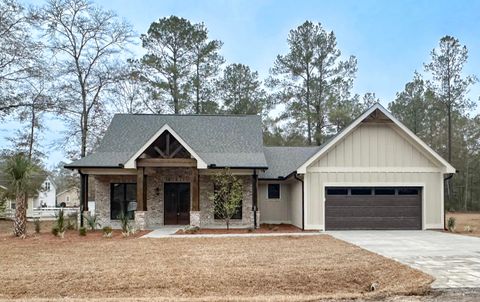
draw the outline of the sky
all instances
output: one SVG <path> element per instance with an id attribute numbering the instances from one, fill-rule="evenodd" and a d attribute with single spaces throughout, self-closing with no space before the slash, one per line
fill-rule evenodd
<path id="1" fill-rule="evenodd" d="M 277 55 L 287 53 L 288 49 L 286 41 L 289 31 L 306 21 L 320 22 L 325 29 L 335 33 L 338 47 L 345 59 L 353 54 L 358 60 L 358 71 L 352 92 L 362 94 L 373 91 L 385 106 L 394 99 L 397 92 L 402 91 L 405 84 L 412 79 L 415 71 L 424 72 L 423 63 L 429 62 L 431 50 L 438 45 L 440 38 L 445 35 L 452 35 L 469 48 L 469 60 L 464 69 L 465 75 L 474 74 L 480 77 L 480 1 L 455 0 L 405 0 L 401 1 L 347 0 L 230 0 L 96 0 L 95 3 L 106 9 L 113 10 L 121 17 L 131 23 L 136 33 L 141 34 L 146 32 L 150 24 L 160 18 L 174 15 L 186 18 L 193 22 L 204 22 L 208 29 L 210 38 L 223 41 L 224 45 L 221 52 L 228 63 L 243 63 L 258 71 L 262 79 L 267 76 Z M 51 147 L 52 142 L 61 138 L 63 125 L 49 116 L 46 117 L 48 130 L 44 134 L 46 151 L 50 155 L 47 161 L 48 167 L 65 158 L 63 152 Z M 14 122 L 6 122 L 0 129 L 0 149 L 9 145 L 5 138 L 11 136 L 18 124 Z M 477 102 L 480 95 L 480 84 L 476 84 L 471 90 L 469 97 Z M 141 47 L 139 42 L 131 48 L 134 54 L 141 54 Z M 38 6 L 44 2 L 38 0 L 31 0 L 27 2 Z"/>

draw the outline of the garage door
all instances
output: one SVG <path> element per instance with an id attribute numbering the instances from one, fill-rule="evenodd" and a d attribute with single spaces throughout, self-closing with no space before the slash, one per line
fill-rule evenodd
<path id="1" fill-rule="evenodd" d="M 401 230 L 422 229 L 422 197 L 421 188 L 416 187 L 326 187 L 325 220 L 325 229 L 330 230 L 369 229 L 396 229 Z"/>

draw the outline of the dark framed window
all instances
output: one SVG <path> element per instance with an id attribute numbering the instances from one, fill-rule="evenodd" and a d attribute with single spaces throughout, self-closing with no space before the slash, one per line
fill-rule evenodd
<path id="1" fill-rule="evenodd" d="M 420 190 L 418 189 L 420 188 L 399 188 L 398 191 L 398 195 L 418 195 Z"/>
<path id="2" fill-rule="evenodd" d="M 395 195 L 395 188 L 375 188 L 375 195 Z"/>
<path id="3" fill-rule="evenodd" d="M 111 202 L 110 207 L 112 220 L 118 220 L 122 212 L 126 215 L 131 219 L 134 219 L 134 213 L 136 209 L 136 183 L 111 183 Z"/>
<path id="4" fill-rule="evenodd" d="M 268 184 L 268 199 L 280 199 L 280 184 Z"/>
<path id="5" fill-rule="evenodd" d="M 351 195 L 372 195 L 372 188 L 351 188 Z"/>
<path id="6" fill-rule="evenodd" d="M 333 187 L 331 188 L 327 188 L 326 190 L 327 195 L 348 195 L 348 189 L 346 188 L 337 187 Z"/>
<path id="7" fill-rule="evenodd" d="M 236 212 L 231 219 L 237 219 L 241 220 L 242 218 L 242 210 L 243 200 L 241 200 L 239 205 L 236 211 Z M 218 214 L 215 208 L 214 210 L 214 219 L 222 219 L 221 215 Z M 217 188 L 214 184 L 214 192 L 216 193 L 218 189 Z"/>

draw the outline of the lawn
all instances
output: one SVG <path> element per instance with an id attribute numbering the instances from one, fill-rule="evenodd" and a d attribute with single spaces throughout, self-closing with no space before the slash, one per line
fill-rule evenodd
<path id="1" fill-rule="evenodd" d="M 0 235 L 0 266 L 2 270 L 0 277 L 0 299 L 19 299 L 42 298 L 46 299 L 79 298 L 109 298 L 131 300 L 135 298 L 146 298 L 197 301 L 238 300 L 299 301 L 323 298 L 343 298 L 381 296 L 388 296 L 400 294 L 421 294 L 428 290 L 432 277 L 393 261 L 333 238 L 328 235 L 242 238 L 180 238 L 162 239 L 122 238 L 120 234 L 111 239 L 102 238 L 100 233 L 90 233 L 85 237 L 79 237 L 75 231 L 69 231 L 64 239 L 59 239 L 46 232 L 23 240 L 4 233 Z M 378 283 L 378 290 L 372 293 L 368 291 L 370 284 Z M 0 222 L 0 231 L 7 229 L 4 222 Z"/>
<path id="2" fill-rule="evenodd" d="M 480 212 L 471 212 L 467 213 L 457 212 L 451 212 L 447 213 L 446 217 L 447 221 L 449 217 L 454 217 L 456 220 L 456 228 L 455 232 L 461 234 L 475 236 L 480 237 Z M 469 226 L 473 231 L 469 232 L 465 230 L 465 226 Z"/>

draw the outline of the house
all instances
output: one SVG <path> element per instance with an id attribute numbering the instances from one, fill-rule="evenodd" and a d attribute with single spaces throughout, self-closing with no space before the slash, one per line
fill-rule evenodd
<path id="1" fill-rule="evenodd" d="M 102 224 L 118 227 L 119 213 L 128 214 L 140 228 L 167 225 L 193 225 L 203 227 L 223 227 L 223 222 L 216 219 L 210 196 L 215 189 L 210 176 L 226 166 L 243 182 L 243 203 L 231 225 L 237 227 L 252 227 L 264 223 L 290 223 L 302 229 L 315 230 L 354 229 L 438 229 L 443 227 L 444 209 L 444 178 L 456 172 L 454 168 L 396 119 L 381 104 L 375 104 L 337 135 L 321 146 L 311 147 L 267 147 L 263 146 L 261 118 L 257 116 L 199 115 L 164 115 L 116 114 L 95 153 L 65 166 L 81 173 L 81 200 L 88 211 L 87 196 L 90 189 L 95 190 L 96 213 Z M 94 177 L 94 188 L 89 188 L 88 177 Z"/>
<path id="2" fill-rule="evenodd" d="M 31 211 L 36 208 L 45 207 L 56 207 L 56 186 L 53 180 L 49 175 L 43 182 L 41 188 L 36 196 L 29 197 L 27 203 L 27 217 L 32 215 Z M 7 209 L 14 210 L 16 205 L 14 200 L 7 200 Z M 6 190 L 7 183 L 0 186 Z"/>
<path id="3" fill-rule="evenodd" d="M 65 190 L 61 192 L 56 195 L 57 205 L 60 207 L 78 207 L 80 203 L 80 189 L 76 187 L 72 187 L 70 188 Z"/>

